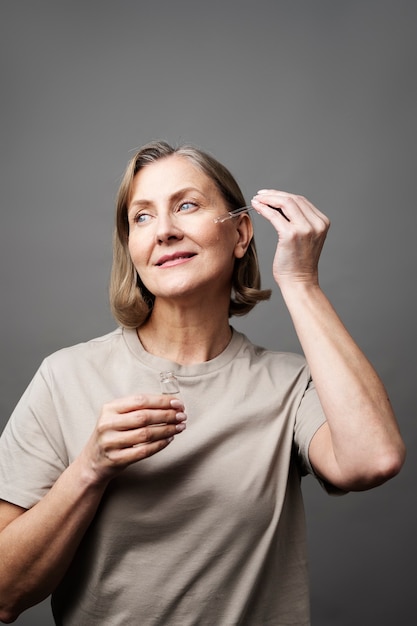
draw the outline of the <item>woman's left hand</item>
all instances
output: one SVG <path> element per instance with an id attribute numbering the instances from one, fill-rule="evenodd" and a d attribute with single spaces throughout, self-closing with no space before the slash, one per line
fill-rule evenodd
<path id="1" fill-rule="evenodd" d="M 252 200 L 252 205 L 258 213 L 268 219 L 277 231 L 279 240 L 273 264 L 273 274 L 276 281 L 281 288 L 289 283 L 300 282 L 307 284 L 318 284 L 318 262 L 330 224 L 330 220 L 310 202 L 305 197 L 271 189 L 259 190 Z"/>

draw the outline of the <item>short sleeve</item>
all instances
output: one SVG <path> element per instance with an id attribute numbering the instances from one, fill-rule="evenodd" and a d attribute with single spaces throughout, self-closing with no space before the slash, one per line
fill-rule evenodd
<path id="1" fill-rule="evenodd" d="M 312 438 L 319 428 L 325 423 L 326 419 L 312 379 L 310 377 L 308 385 L 302 397 L 296 416 L 294 431 L 294 441 L 302 467 L 303 473 L 309 473 L 314 475 L 314 471 L 311 465 L 308 452 L 309 446 Z"/>
<path id="2" fill-rule="evenodd" d="M 25 508 L 30 508 L 45 495 L 68 464 L 62 434 L 54 405 L 50 379 L 45 361 L 41 366 L 21 398 L 7 424 L 0 438 L 0 498 Z"/>
<path id="3" fill-rule="evenodd" d="M 314 435 L 321 426 L 327 421 L 319 399 L 313 382 L 310 377 L 308 386 L 302 399 L 297 413 L 294 434 L 294 441 L 297 448 L 299 458 L 301 461 L 302 470 L 304 474 L 312 474 L 318 481 L 324 490 L 330 495 L 344 495 L 346 492 L 323 480 L 316 474 L 311 464 L 309 457 L 309 449 L 310 443 Z"/>

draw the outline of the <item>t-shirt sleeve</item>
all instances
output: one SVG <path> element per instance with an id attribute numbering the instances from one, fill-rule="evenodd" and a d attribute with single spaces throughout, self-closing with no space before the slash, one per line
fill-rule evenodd
<path id="1" fill-rule="evenodd" d="M 321 426 L 327 421 L 319 399 L 312 379 L 310 377 L 308 385 L 300 403 L 297 413 L 294 431 L 294 439 L 301 465 L 303 474 L 311 474 L 315 477 L 326 492 L 331 495 L 344 495 L 346 492 L 321 479 L 315 472 L 311 464 L 309 456 L 309 446 L 314 435 Z"/>
<path id="2" fill-rule="evenodd" d="M 18 403 L 0 438 L 0 498 L 25 508 L 30 508 L 43 497 L 68 465 L 62 434 L 54 405 L 52 387 L 46 363 L 44 361 Z"/>
<path id="3" fill-rule="evenodd" d="M 294 441 L 301 464 L 304 475 L 308 473 L 315 475 L 310 461 L 308 452 L 310 443 L 312 438 L 319 428 L 325 423 L 326 419 L 312 379 L 310 378 L 306 389 L 303 395 L 296 415 L 296 419 L 294 429 Z"/>

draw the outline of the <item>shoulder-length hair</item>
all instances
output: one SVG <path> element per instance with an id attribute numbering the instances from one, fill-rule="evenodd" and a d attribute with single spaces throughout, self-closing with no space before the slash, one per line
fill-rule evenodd
<path id="1" fill-rule="evenodd" d="M 109 293 L 112 312 L 119 325 L 129 328 L 136 328 L 142 325 L 152 311 L 155 297 L 142 282 L 131 260 L 128 248 L 129 229 L 128 212 L 134 177 L 146 165 L 173 155 L 177 155 L 187 159 L 196 167 L 202 171 L 214 182 L 230 210 L 236 209 L 245 205 L 244 197 L 236 181 L 228 169 L 210 155 L 191 145 L 185 144 L 175 148 L 163 141 L 156 141 L 147 144 L 141 148 L 129 162 L 123 177 L 116 200 L 116 222 L 113 241 L 113 261 Z M 253 237 L 245 254 L 241 259 L 236 259 L 232 279 L 229 316 L 246 314 L 260 301 L 269 299 L 272 290 L 262 290 L 258 260 Z"/>

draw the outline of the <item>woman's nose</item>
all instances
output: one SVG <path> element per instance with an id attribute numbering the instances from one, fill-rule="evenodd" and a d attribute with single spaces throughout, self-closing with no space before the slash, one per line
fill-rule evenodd
<path id="1" fill-rule="evenodd" d="M 163 243 L 169 240 L 174 239 L 183 239 L 183 233 L 174 214 L 170 212 L 169 213 L 163 214 L 158 215 L 156 227 L 156 238 L 158 242 Z"/>

